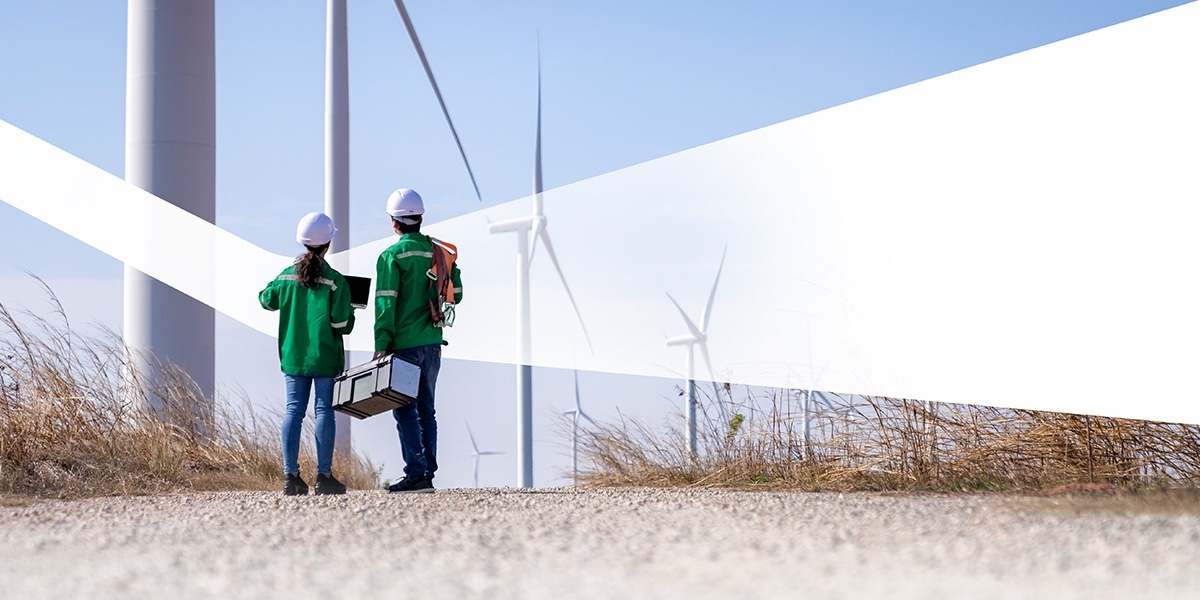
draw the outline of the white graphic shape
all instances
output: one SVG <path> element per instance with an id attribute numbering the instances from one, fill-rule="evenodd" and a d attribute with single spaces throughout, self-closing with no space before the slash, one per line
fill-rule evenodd
<path id="1" fill-rule="evenodd" d="M 1193 3 L 546 192 L 542 199 L 555 216 L 556 250 L 573 257 L 576 299 L 588 307 L 595 357 L 579 352 L 578 337 L 564 332 L 574 316 L 567 303 L 545 303 L 531 319 L 539 337 L 529 362 L 538 366 L 660 376 L 674 359 L 657 334 L 674 309 L 661 301 L 664 288 L 688 298 L 699 296 L 716 236 L 738 247 L 722 272 L 722 314 L 709 331 L 713 368 L 733 383 L 812 389 L 808 364 L 829 365 L 820 386 L 828 391 L 1200 423 L 1196 364 L 1200 364 L 1200 280 L 1194 274 L 1200 259 L 1200 178 L 1200 110 L 1200 3 Z M 0 199 L 265 333 L 274 334 L 274 315 L 260 309 L 254 295 L 291 258 L 274 255 L 185 213 L 7 124 L 0 124 Z M 484 234 L 485 222 L 523 217 L 530 199 L 522 199 L 428 227 L 431 234 L 459 244 L 468 294 L 449 339 L 446 357 L 511 363 L 512 315 L 516 310 L 508 241 Z M 349 250 L 350 273 L 372 273 L 375 259 L 393 238 Z M 220 268 L 219 282 L 190 266 L 206 243 Z M 349 348 L 370 351 L 372 336 L 365 320 L 349 339 Z M 550 278 L 531 275 L 531 295 L 559 294 Z M 811 322 L 812 350 L 804 342 Z"/>

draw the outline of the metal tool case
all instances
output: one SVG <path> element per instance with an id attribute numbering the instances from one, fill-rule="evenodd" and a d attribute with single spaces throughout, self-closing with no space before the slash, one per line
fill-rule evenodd
<path id="1" fill-rule="evenodd" d="M 350 369 L 335 378 L 333 401 L 334 410 L 348 414 L 360 420 L 414 402 L 417 396 L 420 376 L 419 367 L 394 356 L 387 356 Z"/>

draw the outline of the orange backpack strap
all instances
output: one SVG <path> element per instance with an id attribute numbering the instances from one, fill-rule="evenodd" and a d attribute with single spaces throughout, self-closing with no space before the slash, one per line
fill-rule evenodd
<path id="1" fill-rule="evenodd" d="M 437 266 L 439 278 L 438 285 L 447 302 L 454 303 L 455 301 L 454 290 L 452 276 L 453 267 L 456 262 L 459 255 L 456 246 L 447 242 L 430 237 L 432 244 L 435 249 L 435 258 L 438 254 L 437 250 L 441 249 L 442 258 Z"/>
<path id="2" fill-rule="evenodd" d="M 458 254 L 457 248 L 453 245 L 430 237 L 432 245 L 431 267 L 428 272 L 430 293 L 428 295 L 428 302 L 431 314 L 431 318 L 436 328 L 447 326 L 444 306 L 448 303 L 452 305 L 455 301 L 454 290 L 452 278 L 452 270 Z"/>

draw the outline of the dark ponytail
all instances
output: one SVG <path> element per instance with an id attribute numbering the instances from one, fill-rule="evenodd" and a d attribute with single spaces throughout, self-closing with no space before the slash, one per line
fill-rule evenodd
<path id="1" fill-rule="evenodd" d="M 328 242 L 320 246 L 305 246 L 308 251 L 297 259 L 295 271 L 297 284 L 306 288 L 311 288 L 315 287 L 323 271 L 323 266 L 320 254 L 330 246 Z"/>

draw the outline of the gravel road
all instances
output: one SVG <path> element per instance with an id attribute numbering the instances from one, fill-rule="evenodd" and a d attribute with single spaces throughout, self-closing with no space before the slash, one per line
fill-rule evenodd
<path id="1" fill-rule="evenodd" d="M 557 598 L 868 598 L 881 597 L 960 598 L 1063 598 L 1196 597 L 1200 584 L 1200 516 L 1110 513 L 1060 509 L 1050 500 L 996 496 L 836 494 L 642 490 L 491 490 L 441 490 L 431 495 L 390 495 L 383 492 L 353 492 L 347 496 L 285 498 L 278 494 L 255 492 L 96 499 L 0 508 L 0 587 L 5 598 L 262 598 L 266 597 Z"/>

